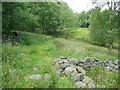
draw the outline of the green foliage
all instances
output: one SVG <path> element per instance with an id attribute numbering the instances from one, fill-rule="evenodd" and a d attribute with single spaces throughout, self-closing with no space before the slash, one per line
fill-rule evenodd
<path id="1" fill-rule="evenodd" d="M 65 2 L 59 2 L 61 3 L 53 2 L 35 2 L 31 3 L 27 2 L 13 2 L 9 3 L 5 2 L 1 4 L 3 4 L 3 12 L 2 10 L 3 17 L 3 21 L 2 19 L 3 25 L 3 31 L 9 32 L 11 30 L 19 30 L 30 31 L 34 32 L 35 30 L 35 28 L 40 28 L 40 31 L 41 29 L 43 33 L 49 33 L 56 31 L 58 29 L 72 27 L 77 27 L 77 19 L 76 15 L 68 6 Z"/>
<path id="2" fill-rule="evenodd" d="M 3 18 L 3 22 L 2 20 L 3 24 L 3 31 L 5 30 L 9 31 L 10 30 L 14 30 L 12 29 L 17 30 L 27 30 L 31 29 L 31 27 L 35 26 L 34 27 L 38 25 L 38 23 L 36 21 L 36 16 L 28 12 L 30 12 L 30 11 L 28 7 L 29 7 L 29 3 L 25 3 L 19 2 L 21 3 L 16 2 L 18 3 L 14 2 L 8 3 L 5 2 L 1 5 L 3 5 L 3 12 L 2 10 Z"/>
<path id="3" fill-rule="evenodd" d="M 110 24 L 110 13 L 112 13 L 108 10 L 103 11 L 101 12 L 99 8 L 97 8 L 93 10 L 91 15 L 90 22 L 91 20 L 90 33 L 92 35 L 90 35 L 93 41 L 99 43 L 103 46 L 106 46 L 110 41 L 117 42 L 118 36 L 117 22 L 116 18 L 117 20 L 117 15 L 112 15 L 112 24 Z M 113 13 L 115 12 L 113 11 L 112 11 Z"/>
<path id="4" fill-rule="evenodd" d="M 89 19 L 90 15 L 89 17 L 90 13 L 88 12 L 83 12 L 85 11 L 82 12 L 78 15 L 79 19 L 79 26 L 81 27 L 88 28 L 89 26 Z"/>

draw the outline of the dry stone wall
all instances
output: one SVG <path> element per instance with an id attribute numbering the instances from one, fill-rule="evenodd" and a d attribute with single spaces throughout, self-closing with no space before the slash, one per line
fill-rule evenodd
<path id="1" fill-rule="evenodd" d="M 83 59 L 78 59 L 78 60 L 72 57 L 73 56 L 67 57 L 61 56 L 60 58 L 56 59 L 55 59 L 54 63 L 58 71 L 57 70 L 57 75 L 60 76 L 64 75 L 69 76 L 72 78 L 75 84 L 75 88 L 95 88 L 95 86 L 94 82 L 90 77 L 86 76 L 86 71 L 88 71 L 92 69 L 96 66 L 100 66 L 103 67 L 109 71 L 113 71 L 117 72 L 118 71 L 119 63 L 120 63 L 119 60 L 117 60 L 113 62 L 109 60 L 103 61 L 103 62 L 99 60 L 94 57 L 87 57 Z"/>

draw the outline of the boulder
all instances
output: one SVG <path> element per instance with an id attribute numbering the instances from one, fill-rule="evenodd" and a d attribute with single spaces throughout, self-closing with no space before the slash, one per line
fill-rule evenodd
<path id="1" fill-rule="evenodd" d="M 42 78 L 43 77 L 39 74 L 34 74 L 30 76 L 29 79 L 31 79 L 38 80 Z"/>
<path id="2" fill-rule="evenodd" d="M 65 69 L 65 68 L 70 66 L 70 64 L 61 64 L 60 67 L 60 69 Z"/>
<path id="3" fill-rule="evenodd" d="M 65 67 L 64 73 L 65 71 L 65 75 L 68 75 L 66 76 L 71 75 L 72 75 L 74 71 L 75 73 L 76 69 L 77 68 L 71 67 L 67 67 L 66 69 Z"/>

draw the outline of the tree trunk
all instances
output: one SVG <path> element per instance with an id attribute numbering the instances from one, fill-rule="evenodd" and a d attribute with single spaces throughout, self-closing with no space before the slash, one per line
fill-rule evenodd
<path id="1" fill-rule="evenodd" d="M 43 28 L 43 30 L 43 35 L 45 32 Z"/>
<path id="2" fill-rule="evenodd" d="M 109 49 L 108 47 L 109 51 L 109 54 L 113 54 L 112 53 L 113 42 L 112 39 L 109 43 Z"/>

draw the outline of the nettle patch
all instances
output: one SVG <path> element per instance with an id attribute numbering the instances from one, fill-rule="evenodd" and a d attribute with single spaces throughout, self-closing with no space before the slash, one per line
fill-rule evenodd
<path id="1" fill-rule="evenodd" d="M 61 56 L 61 57 L 57 59 L 56 58 L 54 62 L 56 69 L 57 67 L 57 75 L 60 76 L 65 76 L 72 77 L 70 78 L 74 81 L 75 85 L 74 87 L 77 88 L 95 88 L 95 84 L 93 80 L 89 77 L 86 74 L 87 71 L 91 70 L 96 67 L 101 67 L 99 68 L 104 69 L 110 72 L 118 72 L 119 66 L 118 66 L 120 62 L 118 61 L 120 60 L 117 60 L 113 62 L 109 60 L 103 61 L 99 61 L 101 60 L 96 59 L 96 57 L 87 57 L 83 59 L 80 59 L 78 60 L 72 57 L 73 56 L 67 57 Z"/>

